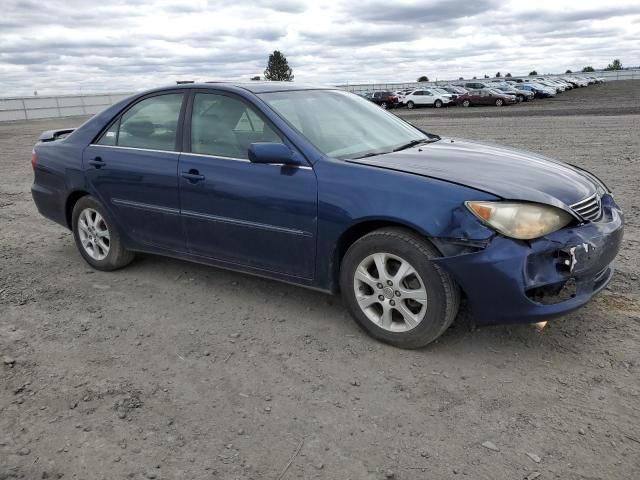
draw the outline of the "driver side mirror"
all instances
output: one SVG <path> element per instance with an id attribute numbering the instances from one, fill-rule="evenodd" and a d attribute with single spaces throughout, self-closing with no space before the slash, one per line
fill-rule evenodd
<path id="1" fill-rule="evenodd" d="M 248 152 L 249 159 L 252 163 L 263 164 L 280 164 L 294 166 L 300 165 L 300 161 L 294 157 L 294 155 L 291 149 L 282 143 L 256 142 L 249 145 Z"/>

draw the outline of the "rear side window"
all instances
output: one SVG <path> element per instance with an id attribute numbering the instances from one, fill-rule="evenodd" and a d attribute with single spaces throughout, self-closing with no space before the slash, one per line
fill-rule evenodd
<path id="1" fill-rule="evenodd" d="M 141 101 L 125 112 L 103 135 L 97 143 L 103 145 L 127 147 L 168 151 L 175 151 L 177 129 L 181 107 L 183 99 L 183 93 L 154 96 Z"/>
<path id="2" fill-rule="evenodd" d="M 197 93 L 194 98 L 191 125 L 191 153 L 205 154 L 215 156 L 248 159 L 248 148 L 251 143 L 258 142 L 282 143 L 280 138 L 269 125 L 265 123 L 253 108 L 238 99 L 225 95 L 202 93 Z"/>

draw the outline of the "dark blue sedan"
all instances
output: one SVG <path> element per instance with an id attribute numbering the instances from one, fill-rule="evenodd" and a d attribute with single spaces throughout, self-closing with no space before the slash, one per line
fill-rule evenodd
<path id="1" fill-rule="evenodd" d="M 561 162 L 518 150 L 441 137 L 420 130 L 362 98 L 340 90 L 273 82 L 244 84 L 194 84 L 150 91 L 122 100 L 74 130 L 45 131 L 33 150 L 34 179 L 32 198 L 43 215 L 71 229 L 82 257 L 97 270 L 115 270 L 133 261 L 135 251 L 166 255 L 259 275 L 333 293 L 341 292 L 353 317 L 371 336 L 400 347 L 417 348 L 437 339 L 456 317 L 461 297 L 465 296 L 478 324 L 539 322 L 577 309 L 608 284 L 623 235 L 623 215 L 607 187 L 592 174 Z"/>

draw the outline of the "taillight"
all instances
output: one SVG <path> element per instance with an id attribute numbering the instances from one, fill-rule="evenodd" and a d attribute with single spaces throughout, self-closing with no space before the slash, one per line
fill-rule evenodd
<path id="1" fill-rule="evenodd" d="M 31 163 L 32 169 L 35 171 L 37 160 L 37 155 L 34 148 L 34 150 L 32 150 Z"/>

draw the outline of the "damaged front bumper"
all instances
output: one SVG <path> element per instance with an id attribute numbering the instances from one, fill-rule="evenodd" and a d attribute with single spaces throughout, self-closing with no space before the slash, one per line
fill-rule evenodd
<path id="1" fill-rule="evenodd" d="M 613 274 L 613 262 L 620 248 L 623 236 L 623 214 L 611 196 L 606 194 L 602 199 L 603 215 L 599 221 L 565 228 L 541 238 L 529 241 L 520 241 L 496 235 L 482 248 L 472 252 L 439 258 L 435 261 L 453 276 L 467 296 L 470 307 L 478 324 L 532 323 L 545 320 L 565 314 L 582 306 L 607 285 Z"/>

